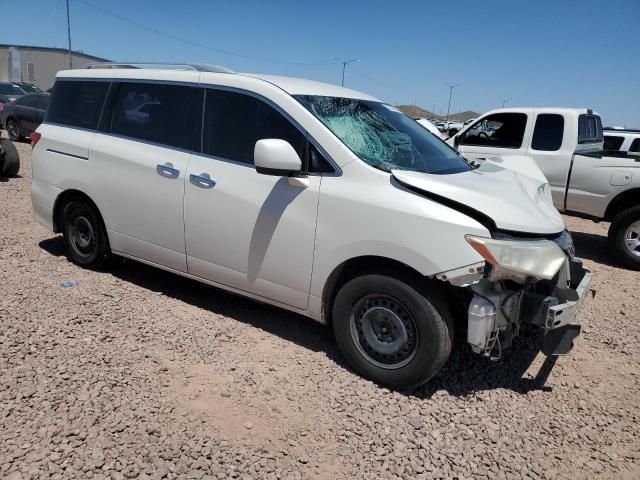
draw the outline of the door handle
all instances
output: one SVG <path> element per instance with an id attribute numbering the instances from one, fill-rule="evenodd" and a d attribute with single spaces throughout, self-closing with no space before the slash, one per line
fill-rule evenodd
<path id="1" fill-rule="evenodd" d="M 208 173 L 203 173 L 199 175 L 190 174 L 190 182 L 195 185 L 202 188 L 212 188 L 216 184 L 215 180 L 210 177 Z"/>
<path id="2" fill-rule="evenodd" d="M 179 170 L 173 167 L 173 163 L 168 162 L 164 164 L 160 164 L 156 165 L 156 169 L 157 173 L 164 177 L 171 178 L 177 178 L 179 175 Z"/>

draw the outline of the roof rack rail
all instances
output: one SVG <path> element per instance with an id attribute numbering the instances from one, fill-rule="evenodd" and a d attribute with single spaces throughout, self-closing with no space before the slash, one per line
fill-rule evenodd
<path id="1" fill-rule="evenodd" d="M 609 126 L 607 127 L 603 127 L 603 130 L 610 131 L 621 132 L 636 133 L 640 132 L 640 128 L 629 128 L 613 126 Z"/>
<path id="2" fill-rule="evenodd" d="M 189 63 L 176 63 L 154 62 L 95 62 L 87 65 L 83 68 L 90 69 L 138 69 L 142 68 L 163 69 L 188 70 L 202 72 L 225 73 L 235 73 L 234 71 L 222 66 L 205 64 Z"/>

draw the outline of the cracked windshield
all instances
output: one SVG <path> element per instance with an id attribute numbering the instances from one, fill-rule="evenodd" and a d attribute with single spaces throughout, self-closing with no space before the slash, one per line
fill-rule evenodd
<path id="1" fill-rule="evenodd" d="M 415 171 L 436 174 L 449 174 L 467 171 L 472 168 L 453 150 L 417 123 L 395 108 L 380 102 L 356 99 L 320 96 L 297 96 L 296 98 L 334 133 L 350 150 L 370 165 L 385 171 L 394 169 Z"/>

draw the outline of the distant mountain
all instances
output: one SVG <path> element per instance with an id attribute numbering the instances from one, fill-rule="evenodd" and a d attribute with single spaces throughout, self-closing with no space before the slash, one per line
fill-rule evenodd
<path id="1" fill-rule="evenodd" d="M 407 115 L 413 118 L 427 118 L 432 117 L 438 119 L 444 120 L 447 116 L 438 115 L 415 105 L 397 105 L 396 108 L 397 108 Z M 455 113 L 449 115 L 449 120 L 456 120 L 463 121 L 480 116 L 480 113 L 473 111 L 465 111 L 463 112 Z"/>

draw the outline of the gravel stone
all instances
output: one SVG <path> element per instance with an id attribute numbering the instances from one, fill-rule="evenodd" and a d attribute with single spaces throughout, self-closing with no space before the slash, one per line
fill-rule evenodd
<path id="1" fill-rule="evenodd" d="M 30 215 L 31 147 L 20 142 L 21 177 L 0 180 L 0 478 L 13 480 L 45 478 L 58 479 L 192 478 L 337 479 L 539 478 L 546 479 L 603 478 L 640 479 L 640 321 L 639 273 L 619 268 L 611 262 L 606 242 L 607 224 L 565 217 L 579 255 L 594 272 L 595 299 L 587 300 L 578 318 L 584 330 L 571 354 L 551 362 L 540 355 L 536 336 L 523 334 L 497 363 L 473 354 L 459 334 L 450 360 L 430 384 L 410 391 L 392 392 L 351 373 L 335 349 L 330 329 L 299 316 L 241 298 L 129 260 L 107 272 L 84 271 L 65 259 L 62 238 L 37 225 Z M 62 281 L 79 281 L 74 288 L 59 288 Z"/>

